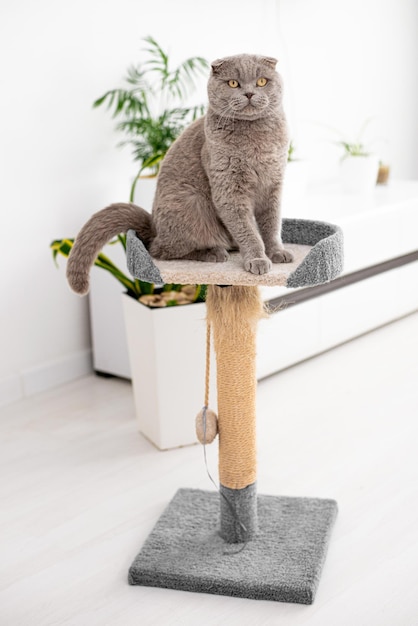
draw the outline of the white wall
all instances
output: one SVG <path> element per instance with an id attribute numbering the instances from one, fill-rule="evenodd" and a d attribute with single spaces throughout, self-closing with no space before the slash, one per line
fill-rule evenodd
<path id="1" fill-rule="evenodd" d="M 326 126 L 334 127 L 348 136 L 355 136 L 366 119 L 371 118 L 364 135 L 364 140 L 371 143 L 374 151 L 391 165 L 393 176 L 399 178 L 418 178 L 418 117 L 416 113 L 418 109 L 418 3 L 414 0 L 352 0 L 348 1 L 322 0 L 281 0 L 278 4 L 279 38 L 283 47 L 288 93 L 287 109 L 294 139 L 302 157 L 309 159 L 313 176 L 326 178 L 335 172 L 342 152 L 332 143 L 340 137 Z"/>
<path id="2" fill-rule="evenodd" d="M 2 2 L 0 21 L 0 54 L 1 209 L 0 285 L 1 301 L 0 349 L 0 404 L 40 390 L 89 371 L 88 303 L 70 292 L 65 281 L 65 261 L 61 259 L 59 271 L 52 263 L 48 244 L 55 238 L 74 235 L 91 213 L 111 202 L 126 199 L 135 169 L 128 150 L 120 151 L 115 146 L 120 138 L 113 132 L 114 123 L 105 111 L 92 109 L 91 104 L 102 92 L 119 84 L 127 66 L 141 58 L 142 37 L 151 34 L 171 52 L 174 64 L 195 53 L 211 59 L 241 52 L 256 52 L 279 57 L 287 88 L 286 105 L 296 143 L 301 153 L 315 162 L 314 176 L 328 176 L 336 157 L 329 155 L 328 132 L 315 123 L 326 123 L 344 129 L 357 128 L 367 116 L 377 116 L 376 135 L 388 138 L 384 154 L 392 163 L 394 176 L 418 177 L 416 110 L 418 106 L 416 78 L 417 39 L 417 9 L 414 0 L 354 0 L 335 3 L 330 0 L 263 0 L 214 0 L 198 3 L 186 0 L 151 2 L 140 0 L 74 0 L 69 2 L 10 0 Z M 205 100 L 205 86 L 202 82 L 199 98 Z"/>

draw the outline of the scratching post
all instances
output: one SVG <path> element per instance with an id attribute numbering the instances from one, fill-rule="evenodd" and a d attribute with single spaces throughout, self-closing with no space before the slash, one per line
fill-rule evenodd
<path id="1" fill-rule="evenodd" d="M 213 333 L 217 364 L 220 493 L 191 489 L 179 489 L 159 519 L 130 568 L 129 583 L 250 598 L 309 604 L 314 601 L 337 509 L 336 501 L 328 499 L 256 495 L 256 326 L 263 313 L 263 305 L 258 289 L 259 284 L 300 287 L 328 282 L 341 273 L 343 253 L 341 229 L 331 224 L 301 220 L 283 220 L 282 238 L 295 257 L 294 263 L 273 265 L 272 272 L 259 276 L 243 271 L 241 256 L 232 254 L 229 261 L 220 264 L 189 261 L 157 261 L 151 258 L 133 230 L 128 232 L 127 243 L 128 267 L 134 277 L 151 282 L 208 284 L 207 317 Z M 231 544 L 242 544 L 238 549 Z"/>
<path id="2" fill-rule="evenodd" d="M 252 538 L 257 532 L 256 479 L 256 373 L 255 368 L 256 346 L 256 329 L 258 321 L 263 314 L 263 304 L 257 287 L 232 286 L 225 288 L 210 284 L 206 298 L 208 322 L 212 325 L 217 364 L 218 417 L 219 443 L 219 468 L 220 490 L 225 495 L 221 499 L 220 535 L 230 543 L 246 541 Z"/>

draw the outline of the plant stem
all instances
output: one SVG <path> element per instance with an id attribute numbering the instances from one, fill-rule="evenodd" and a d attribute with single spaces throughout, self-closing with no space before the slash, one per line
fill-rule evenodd
<path id="1" fill-rule="evenodd" d="M 139 297 L 142 292 L 139 285 L 134 281 L 130 279 L 107 257 L 102 253 L 96 258 L 95 265 L 110 272 L 117 280 L 136 295 Z"/>
<path id="2" fill-rule="evenodd" d="M 126 288 L 137 296 L 142 294 L 137 294 L 137 290 L 134 282 L 128 279 L 126 276 L 119 272 L 114 271 L 104 264 L 97 260 L 95 263 L 96 266 L 108 271 Z"/>
<path id="3" fill-rule="evenodd" d="M 121 243 L 123 247 L 125 252 L 126 252 L 126 235 L 119 234 L 117 237 L 120 242 Z"/>
<path id="4" fill-rule="evenodd" d="M 135 192 L 136 185 L 141 173 L 144 169 L 144 166 L 142 165 L 134 179 L 131 188 L 129 201 L 132 203 L 134 202 Z"/>

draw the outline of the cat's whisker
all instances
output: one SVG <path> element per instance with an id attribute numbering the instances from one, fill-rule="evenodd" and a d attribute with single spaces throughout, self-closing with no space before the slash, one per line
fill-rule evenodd
<path id="1" fill-rule="evenodd" d="M 218 128 L 224 130 L 225 130 L 229 121 L 232 121 L 232 125 L 234 128 L 234 120 L 236 111 L 235 110 L 229 101 L 226 106 L 221 111 L 218 122 Z M 231 115 L 232 112 L 232 117 Z"/>
<path id="2" fill-rule="evenodd" d="M 226 106 L 221 110 L 218 121 L 218 126 L 217 124 L 218 129 L 220 129 L 225 130 L 225 126 L 224 123 L 228 118 L 227 113 L 230 107 L 230 103 L 228 102 Z"/>

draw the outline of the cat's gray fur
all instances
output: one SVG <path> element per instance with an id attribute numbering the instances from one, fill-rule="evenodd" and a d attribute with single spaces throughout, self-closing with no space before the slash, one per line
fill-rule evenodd
<path id="1" fill-rule="evenodd" d="M 280 210 L 282 186 L 288 151 L 288 130 L 282 104 L 282 79 L 275 70 L 277 61 L 269 57 L 242 54 L 213 62 L 208 85 L 209 108 L 206 115 L 189 126 L 170 148 L 161 165 L 151 217 L 147 212 L 133 204 L 113 204 L 94 215 L 83 227 L 76 240 L 67 265 L 67 276 L 72 289 L 80 294 L 88 292 L 89 269 L 101 248 L 114 236 L 131 228 L 136 230 L 153 257 L 163 259 L 185 259 L 222 262 L 228 258 L 228 250 L 239 249 L 246 270 L 256 274 L 268 273 L 272 262 L 291 262 L 292 254 L 284 248 L 280 238 Z M 257 86 L 257 80 L 262 77 L 268 80 L 265 86 Z M 227 83 L 232 79 L 240 85 L 234 88 Z"/>

